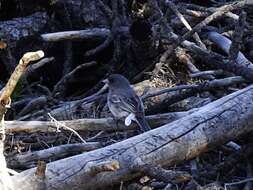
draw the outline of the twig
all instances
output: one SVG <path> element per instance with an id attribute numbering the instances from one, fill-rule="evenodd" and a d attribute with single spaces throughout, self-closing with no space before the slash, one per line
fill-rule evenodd
<path id="1" fill-rule="evenodd" d="M 33 74 L 38 68 L 40 68 L 46 64 L 50 62 L 54 61 L 54 57 L 50 57 L 48 58 L 44 58 L 39 61 L 36 63 L 32 65 L 31 65 L 28 67 L 27 68 L 25 72 L 22 76 L 22 78 L 26 78 L 25 79 L 29 76 Z"/>
<path id="2" fill-rule="evenodd" d="M 188 70 L 189 70 L 191 74 L 190 73 L 191 78 L 194 74 L 201 73 L 201 71 L 193 64 L 193 60 L 189 54 L 187 54 L 185 50 L 179 47 L 177 49 L 176 47 L 175 53 L 178 58 L 180 62 L 184 63 L 188 68 Z M 200 77 L 204 79 L 213 79 L 216 77 L 212 76 L 212 73 L 208 74 L 200 75 L 197 76 Z"/>
<path id="3" fill-rule="evenodd" d="M 104 3 L 102 0 L 98 0 L 96 1 L 98 6 L 105 14 L 109 19 L 111 22 L 113 18 L 113 14 L 110 8 L 105 4 Z"/>
<path id="4" fill-rule="evenodd" d="M 201 71 L 194 73 L 190 74 L 190 77 L 194 78 L 201 77 L 199 78 L 204 78 L 210 76 L 210 75 L 215 76 L 220 75 L 224 73 L 222 70 L 210 70 L 208 71 Z"/>
<path id="5" fill-rule="evenodd" d="M 245 179 L 237 182 L 227 183 L 225 183 L 224 186 L 225 190 L 227 190 L 228 185 L 229 186 L 238 185 L 243 183 L 247 183 L 248 182 L 253 181 L 253 178 L 247 178 L 249 179 Z"/>
<path id="6" fill-rule="evenodd" d="M 94 136 L 87 139 L 87 141 L 91 141 L 95 139 L 104 133 L 104 131 L 101 131 Z"/>
<path id="7" fill-rule="evenodd" d="M 182 85 L 169 88 L 164 89 L 159 91 L 145 94 L 142 98 L 145 99 L 155 96 L 162 95 L 160 94 L 168 93 L 174 91 L 184 90 L 189 89 L 193 90 L 202 91 L 215 88 L 227 86 L 234 84 L 243 82 L 245 81 L 242 77 L 238 76 L 234 76 L 236 77 L 230 77 L 222 79 L 217 79 L 212 81 L 195 84 L 189 85 Z"/>
<path id="8" fill-rule="evenodd" d="M 49 99 L 48 98 L 47 96 L 40 96 L 38 97 L 33 99 L 28 103 L 27 104 L 18 114 L 17 117 L 20 117 L 24 115 L 30 113 L 28 112 L 32 112 L 37 109 L 42 108 L 47 104 Z"/>
<path id="9" fill-rule="evenodd" d="M 178 17 L 188 30 L 191 31 L 192 29 L 192 28 L 185 18 L 184 17 L 178 10 L 175 4 L 171 1 L 167 1 L 167 4 L 169 7 Z M 205 45 L 201 40 L 198 34 L 197 33 L 196 31 L 193 35 L 193 39 L 194 38 L 196 42 L 201 48 L 206 49 L 206 46 Z"/>
<path id="10" fill-rule="evenodd" d="M 252 169 L 252 165 L 250 160 L 248 159 L 250 158 L 246 158 L 247 162 L 246 170 L 247 174 L 247 178 L 252 178 L 253 176 Z M 248 181 L 250 182 L 247 182 L 243 190 L 251 190 L 252 188 L 252 182 Z"/>
<path id="11" fill-rule="evenodd" d="M 244 27 L 246 23 L 246 13 L 243 11 L 242 11 L 239 17 L 239 19 L 235 27 L 235 31 L 234 31 L 232 39 L 233 39 L 229 49 L 229 57 L 230 61 L 235 61 L 237 59 L 239 51 L 240 51 L 240 44 L 242 43 L 242 39 L 244 31 Z"/>
<path id="12" fill-rule="evenodd" d="M 185 40 L 192 36 L 195 32 L 199 32 L 202 28 L 214 20 L 220 17 L 226 13 L 233 10 L 240 8 L 241 8 L 247 4 L 249 5 L 251 4 L 252 6 L 253 2 L 252 2 L 245 0 L 241 0 L 243 1 L 239 1 L 226 5 L 225 5 L 219 8 L 217 8 L 216 12 L 215 12 L 209 16 L 204 19 L 203 21 L 196 25 L 194 27 L 191 31 L 188 32 L 183 35 L 181 40 L 179 41 L 179 45 L 180 44 Z"/>
<path id="13" fill-rule="evenodd" d="M 99 45 L 95 48 L 87 51 L 86 53 L 85 51 L 85 56 L 92 56 L 100 52 L 106 48 L 112 43 L 113 39 L 113 35 L 111 34 L 109 34 L 109 35 L 103 43 Z"/>
<path id="14" fill-rule="evenodd" d="M 238 63 L 238 64 L 230 62 L 225 58 L 221 55 L 201 48 L 194 43 L 184 40 L 181 45 L 186 48 L 190 51 L 194 53 L 203 60 L 206 65 L 227 71 L 234 73 L 234 74 L 243 76 L 246 80 L 253 81 L 253 64 L 249 64 L 250 62 L 249 60 L 247 63 L 243 62 Z M 171 32 L 171 38 L 175 40 L 179 40 L 179 38 L 175 33 Z"/>
<path id="15" fill-rule="evenodd" d="M 229 142 L 225 145 L 229 147 L 230 147 L 237 151 L 241 149 L 241 146 L 236 143 L 232 141 Z"/>
<path id="16" fill-rule="evenodd" d="M 58 132 L 59 130 L 59 128 L 64 128 L 70 131 L 76 135 L 83 143 L 87 143 L 86 142 L 76 131 L 69 127 L 65 125 L 58 121 L 54 118 L 52 116 L 49 112 L 48 115 L 54 123 L 57 128 Z"/>
<path id="17" fill-rule="evenodd" d="M 166 109 L 168 106 L 179 101 L 192 96 L 197 93 L 214 89 L 216 89 L 219 87 L 224 87 L 239 83 L 245 82 L 245 80 L 241 77 L 235 76 L 237 77 L 230 77 L 222 79 L 217 79 L 210 81 L 192 85 L 192 88 L 190 87 L 191 85 L 181 87 L 185 87 L 186 89 L 178 93 L 173 94 L 160 103 L 157 104 L 153 106 L 148 110 L 151 110 L 151 114 L 153 113 L 152 110 L 154 110 L 158 111 Z M 148 94 L 148 97 L 156 96 L 161 94 L 169 92 L 174 91 L 177 87 L 175 87 L 171 89 L 170 88 L 161 90 L 161 91 L 156 92 Z M 180 86 L 177 88 L 180 89 Z"/>
<path id="18" fill-rule="evenodd" d="M 162 94 L 171 92 L 176 91 L 188 89 L 192 89 L 197 87 L 199 85 L 195 84 L 192 84 L 194 85 L 182 85 L 168 88 L 160 90 L 156 92 L 147 93 L 141 97 L 143 98 L 141 99 L 145 99 L 144 100 L 148 98 L 155 97 L 153 96 L 158 96 Z"/>
<path id="19" fill-rule="evenodd" d="M 162 67 L 166 62 L 168 58 L 174 51 L 174 46 L 169 46 L 167 49 L 161 56 L 158 63 L 155 64 L 155 67 L 152 72 L 152 75 L 155 76 L 159 73 Z M 146 71 L 145 69 L 144 71 Z"/>
<path id="20" fill-rule="evenodd" d="M 42 58 L 44 56 L 44 52 L 40 50 L 41 51 L 33 52 L 29 52 L 23 55 L 23 56 L 20 60 L 18 65 L 15 69 L 8 82 L 5 87 L 5 89 L 1 95 L 0 99 L 2 104 L 5 105 L 7 105 L 9 101 L 9 98 L 14 90 L 19 79 L 24 72 L 27 66 L 31 61 L 35 61 Z"/>
<path id="21" fill-rule="evenodd" d="M 67 86 L 66 84 L 69 83 L 71 78 L 73 78 L 74 75 L 81 70 L 85 69 L 91 65 L 93 65 L 97 63 L 94 61 L 90 62 L 89 64 L 85 63 L 78 66 L 70 72 L 66 74 L 66 75 L 62 77 L 60 81 L 58 81 L 58 82 L 54 87 L 53 93 L 52 93 L 54 97 L 57 93 L 58 96 L 63 97 Z"/>

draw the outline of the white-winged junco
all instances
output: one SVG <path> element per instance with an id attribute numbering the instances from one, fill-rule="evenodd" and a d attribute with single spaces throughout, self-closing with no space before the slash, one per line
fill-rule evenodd
<path id="1" fill-rule="evenodd" d="M 107 101 L 109 109 L 113 115 L 116 119 L 121 119 L 125 118 L 125 125 L 130 125 L 132 120 L 136 121 L 140 128 L 143 132 L 151 129 L 145 119 L 144 108 L 143 104 L 140 98 L 139 98 L 131 87 L 129 81 L 123 76 L 119 74 L 113 74 L 103 81 L 103 82 L 107 83 L 109 87 L 109 91 L 107 99 Z"/>

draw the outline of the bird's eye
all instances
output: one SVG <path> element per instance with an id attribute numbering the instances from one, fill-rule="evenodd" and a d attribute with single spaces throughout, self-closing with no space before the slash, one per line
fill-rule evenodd
<path id="1" fill-rule="evenodd" d="M 110 83 L 114 83 L 115 80 L 112 78 L 110 78 L 109 81 Z"/>

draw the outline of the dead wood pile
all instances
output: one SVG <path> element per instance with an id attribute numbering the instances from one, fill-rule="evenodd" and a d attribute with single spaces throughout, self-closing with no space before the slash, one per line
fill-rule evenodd
<path id="1" fill-rule="evenodd" d="M 169 190 L 180 189 L 186 190 L 197 189 L 252 189 L 253 173 L 252 165 L 253 97 L 253 0 L 228 1 L 214 0 L 203 1 L 133 0 L 56 0 L 30 1 L 0 0 L 0 115 L 1 119 L 0 156 L 0 189 L 18 189 L 22 190 L 53 189 L 65 190 L 70 189 L 117 189 L 124 190 L 141 189 Z M 153 130 L 141 134 L 135 124 L 127 127 L 121 122 L 117 124 L 108 109 L 106 102 L 108 87 L 102 81 L 113 73 L 119 73 L 127 77 L 145 104 L 146 118 Z"/>

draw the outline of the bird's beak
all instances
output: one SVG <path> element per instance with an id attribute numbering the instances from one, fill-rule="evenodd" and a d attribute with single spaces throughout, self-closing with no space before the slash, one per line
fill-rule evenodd
<path id="1" fill-rule="evenodd" d="M 106 84 L 110 83 L 109 82 L 109 80 L 108 79 L 104 79 L 102 82 Z"/>

